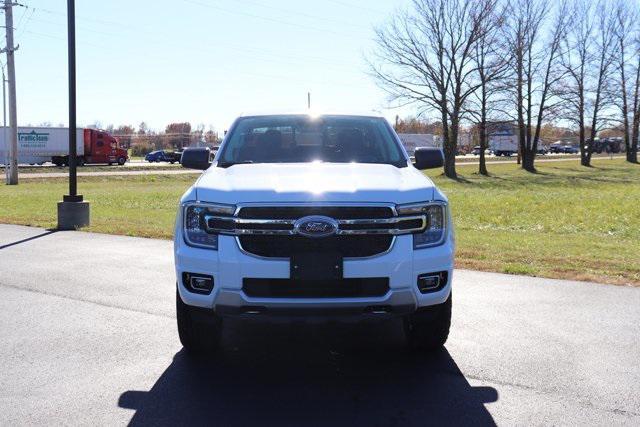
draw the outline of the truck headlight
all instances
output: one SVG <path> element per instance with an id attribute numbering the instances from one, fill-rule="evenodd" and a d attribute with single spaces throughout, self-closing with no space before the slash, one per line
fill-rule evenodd
<path id="1" fill-rule="evenodd" d="M 419 249 L 437 246 L 443 244 L 446 238 L 447 226 L 447 204 L 443 202 L 428 203 L 397 206 L 397 211 L 399 215 L 405 215 L 426 214 L 426 227 L 424 231 L 412 235 L 413 239 L 414 249 Z"/>
<path id="2" fill-rule="evenodd" d="M 215 250 L 218 248 L 218 234 L 207 233 L 204 221 L 204 215 L 210 213 L 221 215 L 227 215 L 231 216 L 235 211 L 235 206 L 229 205 L 205 204 L 203 203 L 191 202 L 183 205 L 183 229 L 185 242 L 190 246 Z"/>

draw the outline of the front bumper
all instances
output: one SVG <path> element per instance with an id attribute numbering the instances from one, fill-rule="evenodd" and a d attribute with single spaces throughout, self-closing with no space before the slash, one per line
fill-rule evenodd
<path id="1" fill-rule="evenodd" d="M 278 316 L 311 318 L 316 317 L 374 317 L 378 318 L 409 314 L 418 308 L 444 303 L 450 294 L 453 268 L 454 242 L 450 233 L 444 244 L 433 248 L 414 250 L 412 235 L 397 236 L 391 249 L 383 254 L 367 258 L 345 258 L 343 276 L 347 278 L 372 277 L 389 277 L 389 291 L 381 297 L 335 298 L 257 298 L 246 295 L 242 290 L 243 278 L 290 278 L 290 264 L 288 260 L 263 258 L 243 252 L 233 236 L 220 236 L 218 251 L 190 247 L 185 244 L 179 227 L 177 227 L 175 245 L 176 280 L 181 298 L 188 305 L 212 309 L 221 316 L 247 317 Z M 192 293 L 183 286 L 181 277 L 183 272 L 211 275 L 214 279 L 214 290 L 208 295 Z M 440 290 L 424 294 L 418 292 L 417 279 L 420 274 L 448 271 L 447 284 Z"/>

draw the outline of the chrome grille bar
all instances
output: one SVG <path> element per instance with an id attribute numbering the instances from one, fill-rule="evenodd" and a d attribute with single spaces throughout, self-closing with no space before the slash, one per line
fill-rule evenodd
<path id="1" fill-rule="evenodd" d="M 206 231 L 213 234 L 238 235 L 295 235 L 294 225 L 297 219 L 252 219 L 206 214 L 203 218 Z M 337 219 L 338 228 L 335 234 L 340 235 L 385 234 L 398 235 L 416 233 L 424 230 L 427 225 L 426 215 L 414 215 L 412 216 L 399 216 L 388 218 L 364 219 Z M 403 223 L 419 221 L 419 225 L 400 227 Z M 350 226 L 360 226 L 350 230 Z M 226 227 L 219 227 L 224 223 Z"/>

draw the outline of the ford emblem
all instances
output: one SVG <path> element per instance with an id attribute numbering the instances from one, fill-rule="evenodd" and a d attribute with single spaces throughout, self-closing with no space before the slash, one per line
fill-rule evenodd
<path id="1" fill-rule="evenodd" d="M 316 238 L 327 237 L 335 234 L 338 230 L 338 222 L 331 218 L 324 216 L 307 216 L 297 220 L 294 224 L 294 233 L 308 237 Z"/>

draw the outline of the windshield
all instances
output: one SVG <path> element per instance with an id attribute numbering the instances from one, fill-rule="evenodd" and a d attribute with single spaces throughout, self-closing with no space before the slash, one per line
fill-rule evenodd
<path id="1" fill-rule="evenodd" d="M 369 117 L 345 116 L 329 116 L 311 117 L 305 115 L 242 117 L 240 118 L 236 123 L 223 147 L 218 160 L 218 166 L 225 167 L 239 163 L 296 163 L 317 161 L 339 163 L 374 163 L 389 164 L 402 167 L 407 165 L 407 160 L 384 119 Z"/>

